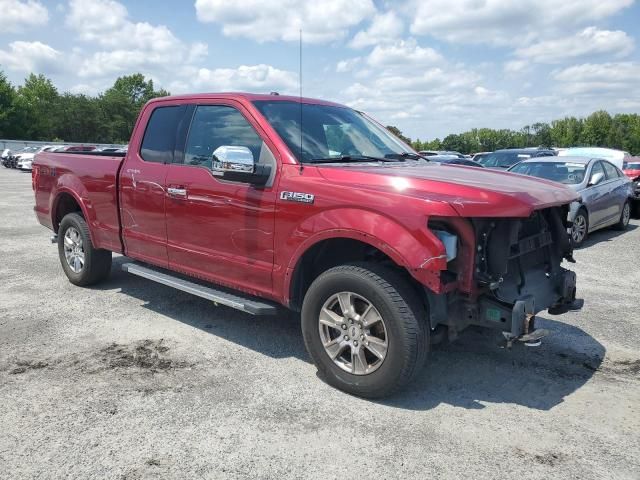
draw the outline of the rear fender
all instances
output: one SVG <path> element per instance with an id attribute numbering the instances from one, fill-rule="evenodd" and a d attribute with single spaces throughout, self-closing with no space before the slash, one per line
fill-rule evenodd
<path id="1" fill-rule="evenodd" d="M 73 197 L 80 208 L 89 228 L 90 235 L 92 244 L 99 248 L 96 241 L 95 231 L 97 219 L 89 197 L 88 192 L 80 180 L 76 177 L 70 174 L 64 174 L 59 177 L 57 184 L 51 197 L 52 201 L 50 207 L 51 222 L 55 232 L 58 233 L 59 226 L 56 222 L 57 209 L 63 194 L 68 194 Z"/>

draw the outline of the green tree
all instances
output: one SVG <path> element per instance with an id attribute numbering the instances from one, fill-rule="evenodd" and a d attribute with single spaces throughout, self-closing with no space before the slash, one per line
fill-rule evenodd
<path id="1" fill-rule="evenodd" d="M 592 146 L 608 147 L 607 143 L 612 125 L 612 119 L 608 112 L 602 110 L 593 113 L 586 118 L 584 122 L 584 126 L 581 133 L 581 143 Z"/>
<path id="2" fill-rule="evenodd" d="M 411 139 L 403 135 L 401 131 L 396 127 L 394 126 L 389 125 L 385 127 L 393 134 L 409 145 L 411 145 Z"/>
<path id="3" fill-rule="evenodd" d="M 100 99 L 101 108 L 107 123 L 108 136 L 114 141 L 128 141 L 139 113 L 143 105 L 152 98 L 170 95 L 166 90 L 162 89 L 155 91 L 152 79 L 146 80 L 143 74 L 138 73 L 132 75 L 120 77 L 116 80 L 113 86 L 104 92 Z"/>
<path id="4" fill-rule="evenodd" d="M 0 138 L 13 138 L 15 126 L 14 120 L 15 114 L 15 103 L 16 93 L 14 88 L 7 79 L 4 73 L 0 70 Z"/>
<path id="5" fill-rule="evenodd" d="M 15 103 L 15 115 L 14 120 L 19 128 L 22 138 L 33 140 L 47 140 L 55 137 L 56 110 L 58 95 L 58 91 L 51 81 L 42 75 L 31 74 L 25 80 L 24 84 L 18 88 Z"/>

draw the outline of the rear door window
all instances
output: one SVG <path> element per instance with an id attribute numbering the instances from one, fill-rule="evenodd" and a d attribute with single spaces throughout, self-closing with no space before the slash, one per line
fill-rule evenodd
<path id="1" fill-rule="evenodd" d="M 148 162 L 163 163 L 171 163 L 173 160 L 178 126 L 183 116 L 186 109 L 185 105 L 174 106 L 158 107 L 152 113 L 149 119 L 142 143 L 140 153 L 143 160 Z"/>
<path id="2" fill-rule="evenodd" d="M 608 162 L 601 162 L 604 168 L 605 173 L 608 180 L 619 178 L 618 177 L 618 175 L 616 167 Z"/>

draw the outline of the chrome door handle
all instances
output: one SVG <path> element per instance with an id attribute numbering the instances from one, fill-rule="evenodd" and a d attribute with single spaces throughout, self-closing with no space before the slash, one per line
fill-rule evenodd
<path id="1" fill-rule="evenodd" d="M 167 190 L 169 195 L 176 197 L 186 198 L 187 196 L 187 190 L 184 188 L 177 188 L 169 187 Z"/>

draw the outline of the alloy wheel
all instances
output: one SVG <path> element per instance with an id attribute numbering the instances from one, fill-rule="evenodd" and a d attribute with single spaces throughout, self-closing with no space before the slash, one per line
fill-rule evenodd
<path id="1" fill-rule="evenodd" d="M 573 222 L 572 231 L 572 238 L 575 244 L 581 243 L 585 237 L 587 228 L 586 219 L 582 214 L 578 214 L 575 218 Z"/>
<path id="2" fill-rule="evenodd" d="M 84 267 L 85 261 L 85 255 L 82 238 L 78 230 L 73 227 L 69 227 L 66 231 L 64 237 L 64 254 L 68 265 L 75 274 L 80 273 Z"/>
<path id="3" fill-rule="evenodd" d="M 320 312 L 318 325 L 321 341 L 326 353 L 339 368 L 355 375 L 367 375 L 377 370 L 385 360 L 388 350 L 388 339 L 386 327 L 383 319 L 379 312 L 370 301 L 362 296 L 352 292 L 341 292 L 333 295 L 325 302 Z"/>
<path id="4" fill-rule="evenodd" d="M 630 219 L 630 215 L 631 209 L 630 210 L 630 205 L 628 202 L 624 204 L 622 215 L 622 225 L 626 227 L 629 223 Z"/>

